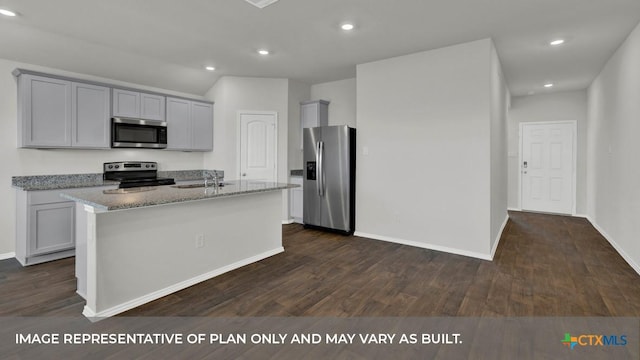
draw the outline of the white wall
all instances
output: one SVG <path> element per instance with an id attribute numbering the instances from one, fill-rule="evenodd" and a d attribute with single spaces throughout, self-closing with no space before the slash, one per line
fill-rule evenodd
<path id="1" fill-rule="evenodd" d="M 491 165 L 491 41 L 486 39 L 469 43 L 363 64 L 357 66 L 357 122 L 358 130 L 356 231 L 361 235 L 490 259 L 491 209 L 490 199 Z M 365 147 L 369 155 L 363 154 Z"/>
<path id="2" fill-rule="evenodd" d="M 253 111 L 273 111 L 278 113 L 278 180 L 285 180 L 286 176 L 288 151 L 287 147 L 288 139 L 288 79 L 283 79 L 224 76 L 218 80 L 210 90 L 205 94 L 206 98 L 216 103 L 214 115 L 214 151 L 204 155 L 204 163 L 206 168 L 219 168 L 225 170 L 225 179 L 239 179 L 237 144 L 239 134 L 238 125 L 238 111 L 244 110 Z"/>
<path id="3" fill-rule="evenodd" d="M 587 128 L 587 90 L 565 92 L 556 92 L 527 96 L 513 97 L 511 104 L 511 108 L 509 112 L 508 131 L 508 177 L 508 207 L 514 209 L 519 209 L 518 181 L 520 168 L 519 163 L 519 124 L 525 122 L 536 122 L 570 120 L 577 121 L 577 139 L 576 169 L 577 173 L 576 194 L 576 213 L 586 215 L 586 208 Z"/>
<path id="4" fill-rule="evenodd" d="M 289 129 L 288 118 L 288 80 L 284 79 L 225 76 L 219 79 L 204 97 L 215 102 L 214 113 L 214 151 L 204 155 L 204 166 L 208 168 L 223 169 L 227 180 L 240 179 L 238 165 L 238 146 L 239 126 L 238 111 L 244 110 L 255 111 L 275 111 L 278 115 L 278 143 L 277 174 L 279 182 L 288 182 L 288 133 Z M 288 219 L 288 198 L 285 194 L 283 201 L 282 220 Z"/>
<path id="5" fill-rule="evenodd" d="M 296 169 L 302 169 L 303 159 L 303 153 L 300 145 L 301 141 L 300 136 L 301 132 L 300 125 L 300 102 L 306 101 L 310 99 L 310 92 L 311 86 L 305 83 L 289 80 L 288 98 L 289 124 L 289 131 L 288 135 L 289 143 L 289 149 L 288 166 L 289 170 Z"/>
<path id="6" fill-rule="evenodd" d="M 640 28 L 639 24 L 608 62 L 588 90 L 587 153 L 587 210 L 590 220 L 636 270 L 640 272 L 640 208 Z"/>
<path id="7" fill-rule="evenodd" d="M 356 78 L 351 78 L 342 80 L 312 85 L 311 88 L 311 95 L 310 100 L 326 100 L 330 101 L 329 108 L 329 125 L 346 125 L 356 128 Z"/>
<path id="8" fill-rule="evenodd" d="M 508 181 L 507 166 L 507 108 L 510 102 L 510 96 L 508 88 L 505 81 L 500 62 L 494 45 L 492 41 L 491 46 L 491 87 L 490 136 L 490 149 L 491 159 L 490 186 L 489 201 L 491 205 L 490 236 L 490 242 L 491 255 L 492 257 L 497 247 L 500 236 L 508 218 L 507 208 L 508 196 L 508 192 L 507 185 Z"/>
<path id="9" fill-rule="evenodd" d="M 90 173 L 100 173 L 104 162 L 124 160 L 135 160 L 158 161 L 160 170 L 199 169 L 203 167 L 203 154 L 171 151 L 134 149 L 102 150 L 60 150 L 17 149 L 17 82 L 11 73 L 15 68 L 21 68 L 77 78 L 102 82 L 200 99 L 199 95 L 187 94 L 74 73 L 33 65 L 0 59 L 0 163 L 3 167 L 0 171 L 0 196 L 3 200 L 0 204 L 0 242 L 0 255 L 14 252 L 15 232 L 15 190 L 11 186 L 11 176 L 51 174 Z"/>

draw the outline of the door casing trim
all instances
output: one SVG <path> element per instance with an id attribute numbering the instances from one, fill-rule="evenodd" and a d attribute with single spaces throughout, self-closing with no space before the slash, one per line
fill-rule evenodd
<path id="1" fill-rule="evenodd" d="M 274 111 L 241 110 L 238 110 L 236 117 L 236 162 L 237 174 L 238 180 L 242 180 L 241 171 L 242 173 L 241 164 L 241 149 L 242 145 L 241 142 L 242 138 L 241 129 L 241 115 L 273 115 L 275 119 L 274 150 L 275 163 L 274 176 L 274 181 L 277 182 L 278 180 L 278 159 L 279 155 L 278 148 L 278 125 L 279 121 L 278 116 L 278 112 Z"/>
<path id="2" fill-rule="evenodd" d="M 572 210 L 570 215 L 574 216 L 577 212 L 576 208 L 577 190 L 576 188 L 577 184 L 577 144 L 578 140 L 577 135 L 577 120 L 560 120 L 556 121 L 521 122 L 519 122 L 519 141 L 518 152 L 519 150 L 517 167 L 518 175 L 518 208 L 522 211 L 527 211 L 522 208 L 522 172 L 521 165 L 523 161 L 522 157 L 523 135 L 523 127 L 526 125 L 537 125 L 560 124 L 568 124 L 572 125 L 573 139 L 572 178 Z"/>

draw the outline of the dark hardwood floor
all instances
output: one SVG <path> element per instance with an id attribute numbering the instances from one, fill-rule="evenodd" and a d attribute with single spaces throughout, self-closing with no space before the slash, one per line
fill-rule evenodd
<path id="1" fill-rule="evenodd" d="M 357 237 L 348 237 L 305 229 L 299 225 L 283 226 L 284 253 L 241 268 L 126 312 L 122 316 L 398 316 L 640 316 L 640 277 L 585 219 L 560 216 L 512 212 L 493 262 Z M 49 316 L 81 316 L 84 301 L 75 293 L 74 260 L 70 258 L 49 263 L 23 268 L 14 259 L 0 261 L 0 315 Z"/>

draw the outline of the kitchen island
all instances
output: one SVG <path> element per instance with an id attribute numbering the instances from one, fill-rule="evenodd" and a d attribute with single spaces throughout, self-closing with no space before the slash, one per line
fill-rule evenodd
<path id="1" fill-rule="evenodd" d="M 143 188 L 102 190 L 98 189 L 64 190 L 61 196 L 76 202 L 76 276 L 78 280 L 78 293 L 87 300 L 83 314 L 90 318 L 109 317 L 232 270 L 282 252 L 282 191 L 295 186 L 290 184 L 249 181 L 226 181 L 223 187 L 216 188 L 193 185 L 174 185 Z"/>

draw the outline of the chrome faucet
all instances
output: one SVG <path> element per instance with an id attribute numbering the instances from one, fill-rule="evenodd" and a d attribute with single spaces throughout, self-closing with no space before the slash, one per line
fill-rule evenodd
<path id="1" fill-rule="evenodd" d="M 213 187 L 216 188 L 220 187 L 219 186 L 218 177 L 216 170 L 210 171 L 205 170 L 203 173 L 204 177 L 204 186 L 205 188 L 210 186 L 209 183 L 209 178 L 211 179 Z"/>

